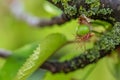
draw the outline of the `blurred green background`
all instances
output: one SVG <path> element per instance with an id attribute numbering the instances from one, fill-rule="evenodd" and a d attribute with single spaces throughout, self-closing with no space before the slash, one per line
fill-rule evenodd
<path id="1" fill-rule="evenodd" d="M 8 7 L 6 4 L 7 0 L 0 0 L 0 48 L 3 48 L 14 51 L 15 50 L 27 44 L 33 43 L 35 42 L 39 42 L 43 39 L 48 35 L 54 33 L 61 33 L 65 35 L 69 40 L 74 38 L 75 30 L 77 25 L 77 20 L 73 20 L 62 25 L 58 26 L 59 25 L 50 26 L 42 28 L 37 28 L 34 26 L 32 26 L 23 21 L 16 19 L 14 15 L 12 14 L 11 13 L 7 7 Z M 109 57 L 107 57 L 102 59 L 96 64 L 91 65 L 83 69 L 77 70 L 77 71 L 66 74 L 61 73 L 55 74 L 54 75 L 49 72 L 46 73 L 48 74 L 43 75 L 44 78 L 39 79 L 39 78 L 37 79 L 38 76 L 43 74 L 37 74 L 36 72 L 36 76 L 34 76 L 28 79 L 31 80 L 117 80 L 111 74 L 108 68 L 108 63 Z M 31 14 L 32 15 L 33 15 L 44 18 L 50 18 L 61 14 L 61 11 L 49 3 L 44 0 L 24 0 L 23 3 L 24 1 L 25 10 Z M 66 53 L 60 60 L 62 61 L 68 59 L 72 56 L 72 57 L 77 55 L 79 54 L 74 54 L 79 52 L 75 52 L 75 48 L 74 50 L 72 46 L 72 50 L 70 50 L 71 46 L 66 46 L 66 47 L 58 52 L 58 53 L 63 52 L 61 53 Z M 0 63 L 4 63 L 5 60 L 1 59 Z M 87 44 L 90 46 L 91 48 L 91 44 Z M 1 64 L 0 64 L 1 67 L 3 65 Z M 36 77 L 36 79 L 34 78 Z"/>

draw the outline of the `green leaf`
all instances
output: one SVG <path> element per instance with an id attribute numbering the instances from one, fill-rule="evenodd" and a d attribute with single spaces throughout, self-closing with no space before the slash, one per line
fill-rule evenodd
<path id="1" fill-rule="evenodd" d="M 13 80 L 13 79 L 17 73 L 19 69 L 23 64 L 29 56 L 30 55 L 32 54 L 33 50 L 35 50 L 35 48 L 36 48 L 38 43 L 32 43 L 34 44 L 27 45 L 13 52 L 13 53 L 6 61 L 6 62 L 0 72 L 0 80 Z"/>
<path id="2" fill-rule="evenodd" d="M 60 34 L 56 34 L 58 33 L 50 35 L 41 42 L 36 49 L 33 54 L 29 57 L 25 63 L 18 72 L 18 73 L 15 78 L 15 80 L 26 80 L 27 78 L 28 77 L 37 69 L 54 53 L 56 52 L 54 51 L 57 51 L 61 46 L 62 48 L 63 44 L 64 46 L 67 41 L 64 35 Z"/>
<path id="3" fill-rule="evenodd" d="M 28 80 L 43 80 L 45 76 L 47 71 L 40 69 L 39 69 L 35 71 L 31 76 L 26 79 Z"/>

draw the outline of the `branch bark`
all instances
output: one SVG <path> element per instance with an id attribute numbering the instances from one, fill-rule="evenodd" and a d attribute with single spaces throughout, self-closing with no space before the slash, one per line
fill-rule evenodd
<path id="1" fill-rule="evenodd" d="M 11 0 L 10 4 L 9 5 L 9 9 L 14 16 L 18 19 L 25 21 L 27 23 L 32 26 L 40 27 L 51 26 L 56 24 L 59 25 L 64 24 L 64 23 L 69 21 L 70 20 L 64 13 L 59 16 L 54 17 L 50 19 L 43 19 L 36 16 L 30 15 L 31 14 L 24 11 L 24 7 L 21 1 L 19 0 Z"/>
<path id="2" fill-rule="evenodd" d="M 8 58 L 12 53 L 12 52 L 4 49 L 0 49 L 0 57 L 4 58 Z"/>
<path id="3" fill-rule="evenodd" d="M 53 17 L 52 19 L 48 20 L 46 19 L 45 21 L 44 19 L 40 21 L 38 21 L 40 22 L 36 25 L 42 27 L 56 25 L 54 24 L 60 25 L 65 23 L 71 20 L 68 18 L 67 17 L 64 13 L 59 16 Z"/>
<path id="4" fill-rule="evenodd" d="M 86 16 L 90 18 L 95 19 L 103 20 L 108 22 L 113 23 L 116 21 L 120 21 L 120 14 L 117 13 L 120 13 L 120 9 L 117 8 L 120 6 L 120 1 L 118 0 L 98 0 L 91 2 L 93 1 L 86 2 L 86 0 L 70 0 L 67 2 L 61 0 L 54 2 L 56 1 L 50 0 L 46 0 L 48 1 L 52 3 L 52 4 L 56 6 L 64 12 L 68 17 L 68 18 L 73 19 L 77 18 L 82 14 L 86 13 Z M 71 15 L 73 12 L 73 10 L 71 11 L 68 10 L 72 8 L 70 7 L 73 7 L 74 5 L 74 10 L 76 10 L 75 14 Z M 83 9 L 81 9 L 84 13 L 81 13 L 80 9 L 81 6 Z M 111 11 L 113 12 L 109 13 L 109 9 L 113 10 Z M 66 11 L 69 11 L 67 14 Z M 95 6 L 92 5 L 93 3 Z M 97 4 L 99 6 L 96 6 Z M 91 5 L 93 6 L 92 8 Z M 88 15 L 91 14 L 93 15 Z M 99 4 L 100 2 L 100 6 Z"/>
<path id="5" fill-rule="evenodd" d="M 89 65 L 90 64 L 95 63 L 100 59 L 104 57 L 109 54 L 110 54 L 111 51 L 106 52 L 101 50 L 102 51 L 98 51 L 101 52 L 98 54 L 100 54 L 99 58 L 96 58 L 92 61 L 90 61 L 88 57 L 87 58 L 88 54 L 84 54 L 74 58 L 69 61 L 61 62 L 50 62 L 48 61 L 43 64 L 40 68 L 47 70 L 53 73 L 57 73 L 62 72 L 66 73 L 74 71 L 78 69 L 84 68 L 85 67 Z M 81 62 L 82 63 L 79 62 L 80 60 Z"/>

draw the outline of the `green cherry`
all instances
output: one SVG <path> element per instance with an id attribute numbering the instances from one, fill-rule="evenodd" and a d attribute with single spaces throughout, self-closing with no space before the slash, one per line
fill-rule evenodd
<path id="1" fill-rule="evenodd" d="M 82 36 L 88 33 L 89 33 L 90 29 L 89 31 L 89 26 L 83 25 L 79 25 L 76 30 L 77 35 Z"/>

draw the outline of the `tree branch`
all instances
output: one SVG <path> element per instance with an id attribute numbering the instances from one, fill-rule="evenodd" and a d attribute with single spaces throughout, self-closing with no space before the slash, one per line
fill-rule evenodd
<path id="1" fill-rule="evenodd" d="M 118 0 L 104 0 L 88 1 L 88 2 L 85 0 L 67 0 L 69 1 L 59 0 L 56 1 L 52 0 L 46 0 L 48 1 L 52 3 L 52 4 L 56 6 L 60 9 L 66 14 L 68 18 L 73 19 L 77 18 L 81 15 L 84 14 L 88 17 L 93 19 L 97 19 L 106 21 L 112 23 L 114 23 L 116 21 L 120 21 L 120 14 L 117 13 L 120 13 L 120 10 L 118 8 L 120 4 L 120 1 Z"/>
<path id="2" fill-rule="evenodd" d="M 65 73 L 77 70 L 78 69 L 83 68 L 90 64 L 94 63 L 105 56 L 111 53 L 111 51 L 119 47 L 120 45 L 120 37 L 119 39 L 120 33 L 120 23 L 116 23 L 116 24 L 110 32 L 105 33 L 95 45 L 95 47 L 87 51 L 83 54 L 68 61 L 62 62 L 50 62 L 48 61 L 43 64 L 40 68 L 48 70 L 52 72 L 52 73 L 63 72 Z"/>
<path id="3" fill-rule="evenodd" d="M 59 62 L 50 62 L 48 61 L 43 64 L 40 68 L 47 70 L 53 73 L 63 72 L 66 73 L 74 71 L 78 69 L 83 68 L 90 64 L 94 63 L 108 54 L 110 54 L 111 51 L 106 52 L 101 50 L 99 54 L 100 54 L 99 59 L 98 57 L 96 58 L 92 61 L 91 62 L 87 56 L 90 56 L 88 54 L 90 53 L 86 54 L 83 54 L 70 60 L 71 61 Z"/>
<path id="4" fill-rule="evenodd" d="M 0 49 L 0 57 L 4 58 L 8 58 L 12 53 L 12 52 L 4 49 Z"/>
<path id="5" fill-rule="evenodd" d="M 44 19 L 38 22 L 40 23 L 36 24 L 41 27 L 47 26 L 51 26 L 56 24 L 59 25 L 63 24 L 71 20 L 68 18 L 67 17 L 65 14 L 61 14 L 60 16 L 54 17 L 52 19 L 48 20 L 44 20 Z"/>
<path id="6" fill-rule="evenodd" d="M 17 18 L 26 22 L 30 25 L 38 27 L 50 26 L 56 24 L 60 25 L 66 23 L 64 22 L 68 22 L 70 20 L 64 13 L 59 16 L 54 17 L 50 19 L 46 19 L 38 18 L 37 16 L 29 15 L 31 14 L 24 11 L 24 7 L 21 1 L 17 0 L 12 0 L 9 5 L 10 5 L 10 10 L 13 15 Z"/>

